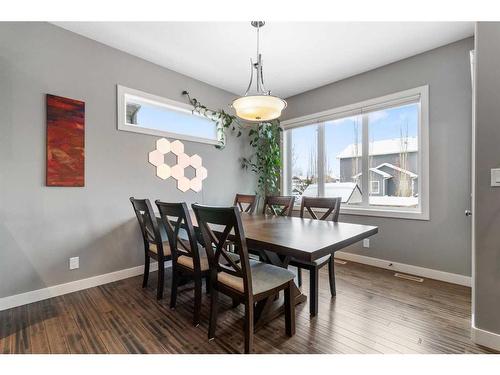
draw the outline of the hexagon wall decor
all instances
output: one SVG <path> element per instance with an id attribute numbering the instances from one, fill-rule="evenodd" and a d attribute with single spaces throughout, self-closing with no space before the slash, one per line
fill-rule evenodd
<path id="1" fill-rule="evenodd" d="M 178 140 L 171 142 L 164 138 L 156 140 L 156 149 L 150 152 L 148 156 L 149 163 L 156 167 L 156 175 L 161 179 L 165 180 L 172 176 L 177 182 L 177 188 L 183 192 L 185 192 L 190 189 L 195 192 L 200 192 L 202 189 L 202 181 L 207 178 L 207 169 L 202 166 L 202 158 L 196 154 L 190 156 L 184 153 L 184 144 Z M 176 156 L 176 164 L 172 166 L 165 164 L 165 155 L 171 152 Z M 192 167 L 195 171 L 195 176 L 191 179 L 187 178 L 184 172 L 186 167 Z"/>

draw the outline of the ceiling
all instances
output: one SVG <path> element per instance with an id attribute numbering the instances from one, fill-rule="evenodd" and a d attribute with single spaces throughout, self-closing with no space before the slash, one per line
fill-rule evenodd
<path id="1" fill-rule="evenodd" d="M 261 31 L 261 51 L 263 58 L 265 87 L 276 95 L 287 97 L 370 70 L 473 35 L 475 25 L 471 22 L 349 22 L 268 22 Z M 250 69 L 250 58 L 255 58 L 256 48 L 256 32 L 249 22 L 69 22 L 54 22 L 58 26 L 178 72 L 239 95 L 243 94 L 248 84 Z"/>

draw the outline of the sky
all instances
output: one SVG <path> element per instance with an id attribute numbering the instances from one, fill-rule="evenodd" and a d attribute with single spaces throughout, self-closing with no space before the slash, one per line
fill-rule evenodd
<path id="1" fill-rule="evenodd" d="M 369 134 L 370 142 L 387 139 L 400 138 L 401 130 L 407 128 L 408 137 L 417 137 L 418 133 L 418 105 L 417 103 L 369 113 Z M 358 142 L 361 143 L 361 116 L 352 117 L 331 121 L 325 123 L 325 151 L 327 160 L 327 164 L 334 175 L 339 176 L 339 160 L 335 157 L 349 145 L 355 143 L 355 125 L 358 124 Z M 291 130 L 292 134 L 293 159 L 292 174 L 296 176 L 299 175 L 306 175 L 310 161 L 309 153 L 317 148 L 317 124 Z"/>
<path id="2" fill-rule="evenodd" d="M 189 113 L 184 113 L 146 103 L 141 103 L 137 102 L 141 105 L 137 117 L 137 123 L 142 126 L 148 128 L 204 138 L 212 139 L 216 139 L 216 130 L 215 123 L 208 119 L 198 116 L 194 116 Z"/>

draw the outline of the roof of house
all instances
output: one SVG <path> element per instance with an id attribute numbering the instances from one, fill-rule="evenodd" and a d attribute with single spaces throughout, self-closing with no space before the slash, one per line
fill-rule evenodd
<path id="1" fill-rule="evenodd" d="M 382 167 L 387 167 L 398 171 L 409 175 L 411 179 L 412 178 L 417 178 L 418 176 L 418 175 L 412 172 L 402 168 L 396 166 L 390 163 L 383 163 L 376 167 L 378 169 Z"/>
<path id="2" fill-rule="evenodd" d="M 369 170 L 380 175 L 384 178 L 392 178 L 393 176 L 386 172 L 382 171 L 376 168 L 379 168 L 377 167 L 373 167 Z M 357 178 L 363 174 L 361 172 L 357 174 L 351 177 L 356 178 Z"/>
<path id="3" fill-rule="evenodd" d="M 391 178 L 394 176 L 382 170 L 380 170 L 380 168 L 385 167 L 407 174 L 412 178 L 416 178 L 419 176 L 418 175 L 412 172 L 402 168 L 396 166 L 390 163 L 383 163 L 375 167 L 370 168 L 370 172 L 371 171 L 380 175 L 385 178 Z M 353 178 L 359 178 L 362 174 L 363 173 L 359 173 L 353 176 L 351 177 Z"/>
<path id="4" fill-rule="evenodd" d="M 360 192 L 359 186 L 355 183 L 349 182 L 336 182 L 334 183 L 325 183 L 324 186 L 325 196 L 332 197 L 341 197 L 343 203 L 348 202 L 351 196 L 357 188 Z M 303 196 L 317 196 L 317 184 L 312 184 L 307 187 L 303 193 Z"/>
<path id="5" fill-rule="evenodd" d="M 402 138 L 394 138 L 392 139 L 388 139 L 370 142 L 370 156 L 379 155 L 398 154 L 402 152 Z M 338 159 L 350 158 L 355 157 L 360 157 L 362 152 L 362 144 L 358 143 L 356 148 L 356 144 L 350 144 L 341 152 L 337 156 Z M 418 138 L 414 137 L 410 137 L 406 139 L 407 145 L 406 152 L 414 152 L 418 151 Z"/>

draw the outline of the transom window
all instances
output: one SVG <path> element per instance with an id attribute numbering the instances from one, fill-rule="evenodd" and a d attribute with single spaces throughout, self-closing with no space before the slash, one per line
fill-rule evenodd
<path id="1" fill-rule="evenodd" d="M 283 192 L 297 196 L 296 203 L 300 204 L 301 196 L 342 197 L 342 213 L 422 219 L 428 219 L 428 86 L 418 88 L 295 119 L 284 121 L 284 146 Z"/>
<path id="2" fill-rule="evenodd" d="M 128 131 L 165 137 L 212 144 L 218 144 L 217 135 L 216 124 L 211 120 L 193 113 L 190 105 L 122 86 L 117 86 L 118 110 L 118 129 Z"/>

